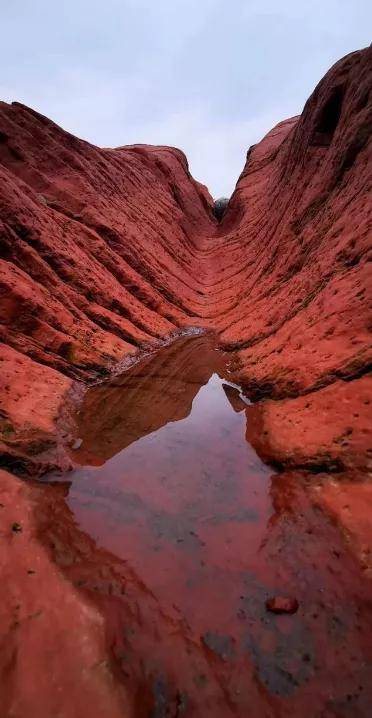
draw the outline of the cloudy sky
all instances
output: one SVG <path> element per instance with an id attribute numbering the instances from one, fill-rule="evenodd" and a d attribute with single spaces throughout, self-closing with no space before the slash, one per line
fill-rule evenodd
<path id="1" fill-rule="evenodd" d="M 0 97 L 7 101 L 18 100 L 40 111 L 76 135 L 102 146 L 116 146 L 135 142 L 176 145 L 186 152 L 193 175 L 208 186 L 213 196 L 230 195 L 244 163 L 246 150 L 277 122 L 302 110 L 305 100 L 327 69 L 340 57 L 372 42 L 372 2 L 368 0 L 102 0 L 64 0 L 60 4 L 47 0 L 3 0 L 1 4 Z"/>

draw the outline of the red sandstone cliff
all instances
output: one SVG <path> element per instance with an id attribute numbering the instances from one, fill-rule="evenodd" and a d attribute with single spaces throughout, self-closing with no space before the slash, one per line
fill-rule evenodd
<path id="1" fill-rule="evenodd" d="M 291 396 L 327 385 L 339 378 L 352 379 L 369 370 L 372 357 L 369 332 L 371 328 L 372 180 L 372 77 L 372 47 L 345 57 L 333 67 L 320 83 L 306 104 L 301 116 L 280 124 L 258 145 L 251 149 L 221 230 L 220 265 L 228 245 L 230 269 L 218 285 L 218 307 L 222 329 L 221 340 L 238 350 L 242 367 L 241 376 L 258 395 Z"/>
<path id="2" fill-rule="evenodd" d="M 32 427 L 32 452 L 37 456 L 47 439 L 55 452 L 55 418 L 72 385 L 71 378 L 87 380 L 106 374 L 117 362 L 189 326 L 202 326 L 218 331 L 221 343 L 233 353 L 237 376 L 253 397 L 286 398 L 311 393 L 303 405 L 311 409 L 313 392 L 326 387 L 326 394 L 317 393 L 315 409 L 344 395 L 344 382 L 353 380 L 354 413 L 359 413 L 370 387 L 368 376 L 371 360 L 371 249 L 372 215 L 371 188 L 372 48 L 351 54 L 336 64 L 319 84 L 299 117 L 281 123 L 251 150 L 221 226 L 212 217 L 210 195 L 190 175 L 182 152 L 164 147 L 135 146 L 111 150 L 97 148 L 66 133 L 49 120 L 20 104 L 0 105 L 1 328 L 3 371 L 3 447 L 9 455 L 24 452 L 27 431 Z M 345 428 L 354 422 L 348 415 Z"/>
<path id="3" fill-rule="evenodd" d="M 98 374 L 118 360 L 192 322 L 201 302 L 202 280 L 197 270 L 198 240 L 209 225 L 211 200 L 206 189 L 191 179 L 184 154 L 172 148 L 140 146 L 103 150 L 75 138 L 32 110 L 16 103 L 9 105 L 2 103 L 0 107 L 1 226 L 2 338 L 15 349 L 70 376 L 85 378 Z"/>
<path id="4" fill-rule="evenodd" d="M 33 472 L 37 465 L 67 464 L 57 446 L 61 443 L 61 433 L 56 428 L 56 419 L 73 386 L 72 378 L 87 380 L 107 374 L 110 368 L 125 357 L 157 344 L 159 340 L 196 323 L 203 304 L 203 279 L 198 268 L 201 238 L 211 225 L 211 199 L 206 189 L 191 179 L 185 156 L 179 150 L 163 147 L 134 146 L 112 150 L 100 149 L 75 138 L 36 112 L 16 103 L 9 105 L 2 103 L 0 107 L 0 240 L 1 244 L 0 287 L 2 386 L 2 445 L 6 465 L 18 468 L 18 457 L 32 456 Z"/>
<path id="5" fill-rule="evenodd" d="M 371 424 L 372 380 L 370 376 L 372 353 L 371 333 L 372 321 L 372 47 L 344 57 L 327 73 L 306 104 L 301 116 L 281 123 L 248 152 L 247 160 L 219 232 L 218 244 L 215 248 L 209 291 L 211 322 L 220 328 L 220 341 L 234 353 L 237 376 L 252 398 L 268 398 L 249 411 L 248 434 L 265 457 L 278 463 L 317 468 L 355 465 L 366 470 L 371 469 Z"/>

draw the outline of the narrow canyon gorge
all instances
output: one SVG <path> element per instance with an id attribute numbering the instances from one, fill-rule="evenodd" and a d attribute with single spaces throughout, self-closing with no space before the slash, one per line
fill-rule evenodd
<path id="1" fill-rule="evenodd" d="M 0 718 L 174 718 L 185 716 L 220 718 L 368 718 L 372 711 L 372 46 L 342 58 L 321 80 L 299 116 L 282 121 L 248 151 L 245 166 L 221 219 L 216 218 L 211 193 L 191 176 L 185 154 L 173 147 L 141 145 L 102 149 L 69 134 L 47 118 L 20 103 L 0 103 L 0 358 L 1 366 L 0 441 L 0 563 L 2 570 L 0 673 Z"/>

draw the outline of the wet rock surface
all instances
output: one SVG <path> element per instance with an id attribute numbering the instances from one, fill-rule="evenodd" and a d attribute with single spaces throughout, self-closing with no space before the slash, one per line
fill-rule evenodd
<path id="1" fill-rule="evenodd" d="M 80 714 L 90 706 L 91 715 L 146 715 L 246 716 L 254 707 L 255 715 L 312 717 L 328 711 L 348 711 L 351 704 L 356 715 L 367 716 L 372 697 L 370 584 L 326 508 L 326 499 L 336 505 L 328 475 L 316 477 L 297 472 L 277 474 L 263 464 L 244 436 L 249 415 L 235 411 L 225 392 L 229 374 L 228 356 L 217 352 L 211 336 L 182 339 L 104 385 L 89 389 L 77 417 L 82 444 L 72 452 L 81 466 L 68 474 L 52 474 L 41 483 L 23 482 L 3 472 L 1 501 L 3 522 L 2 545 L 6 591 L 0 621 L 7 648 L 1 670 L 8 715 Z M 8 682 L 8 656 L 17 652 L 19 666 Z M 35 664 L 35 645 L 37 685 L 28 678 L 31 657 Z M 45 692 L 42 710 L 37 713 L 36 704 Z M 22 532 L 13 534 L 14 520 L 22 526 Z M 108 454 L 105 446 L 111 435 L 113 439 Z M 48 661 L 48 687 L 43 676 Z M 132 391 L 137 401 L 128 401 Z"/>

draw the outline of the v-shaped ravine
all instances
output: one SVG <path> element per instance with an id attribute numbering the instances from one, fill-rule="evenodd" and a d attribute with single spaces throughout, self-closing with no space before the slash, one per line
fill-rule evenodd
<path id="1" fill-rule="evenodd" d="M 300 116 L 281 122 L 247 153 L 246 164 L 221 221 L 215 218 L 210 192 L 191 177 L 185 155 L 175 148 L 138 145 L 103 150 L 70 135 L 45 117 L 18 103 L 0 103 L 0 258 L 1 364 L 0 450 L 2 465 L 0 558 L 4 575 L 1 626 L 0 674 L 4 718 L 86 718 L 242 717 L 303 718 L 370 716 L 371 654 L 372 448 L 372 344 L 372 47 L 342 58 L 319 83 Z M 295 612 L 279 616 L 266 608 L 280 605 Z"/>

